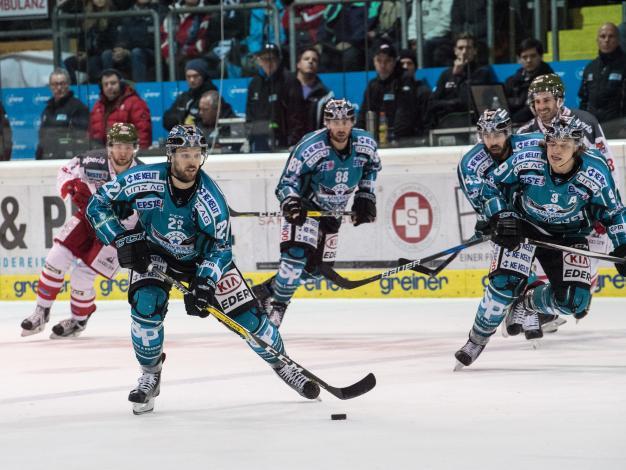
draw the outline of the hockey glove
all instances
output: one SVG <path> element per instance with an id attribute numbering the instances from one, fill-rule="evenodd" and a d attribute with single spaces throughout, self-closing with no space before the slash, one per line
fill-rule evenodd
<path id="1" fill-rule="evenodd" d="M 508 250 L 515 250 L 524 240 L 524 236 L 522 223 L 520 219 L 514 216 L 514 212 L 500 212 L 491 219 L 490 224 L 493 230 L 491 238 L 492 241 L 497 244 Z"/>
<path id="2" fill-rule="evenodd" d="M 375 221 L 377 213 L 376 208 L 376 198 L 374 194 L 363 192 L 357 192 L 355 195 L 353 204 L 351 209 L 353 213 L 351 217 L 354 227 L 364 223 L 370 223 Z"/>
<path id="3" fill-rule="evenodd" d="M 61 189 L 61 195 L 63 199 L 69 194 L 75 206 L 81 211 L 85 209 L 92 194 L 90 188 L 80 179 L 76 178 L 65 183 Z"/>
<path id="4" fill-rule="evenodd" d="M 117 252 L 119 263 L 121 267 L 131 269 L 142 274 L 148 272 L 148 267 L 151 261 L 148 243 L 145 238 L 146 234 L 142 229 L 133 229 L 125 232 L 115 238 L 114 242 Z"/>
<path id="5" fill-rule="evenodd" d="M 621 245 L 614 249 L 614 251 L 610 255 L 618 257 L 622 258 L 626 258 L 626 245 Z M 615 266 L 620 275 L 621 275 L 626 277 L 626 264 L 622 263 L 615 263 Z"/>
<path id="6" fill-rule="evenodd" d="M 302 226 L 306 220 L 306 213 L 304 210 L 301 199 L 298 197 L 290 196 L 285 199 L 282 203 L 281 208 L 283 215 L 286 221 L 290 223 L 298 226 Z"/>
<path id="7" fill-rule="evenodd" d="M 184 302 L 186 311 L 188 315 L 197 316 L 203 318 L 209 316 L 209 312 L 205 309 L 214 301 L 215 287 L 213 281 L 205 278 L 199 278 L 195 277 L 190 285 L 190 294 L 184 295 Z"/>

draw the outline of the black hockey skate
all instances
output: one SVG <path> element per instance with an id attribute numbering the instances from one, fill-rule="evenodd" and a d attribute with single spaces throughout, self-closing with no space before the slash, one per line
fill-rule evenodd
<path id="1" fill-rule="evenodd" d="M 62 338 L 75 337 L 80 335 L 85 329 L 88 321 L 91 315 L 87 315 L 84 320 L 76 320 L 73 318 L 66 319 L 61 321 L 52 328 L 52 332 L 50 336 L 51 339 L 58 339 Z"/>
<path id="2" fill-rule="evenodd" d="M 308 399 L 316 399 L 320 393 L 320 388 L 318 384 L 310 380 L 304 375 L 303 375 L 298 367 L 294 364 L 286 365 L 279 363 L 274 369 L 277 375 L 288 385 L 302 396 Z"/>
<path id="3" fill-rule="evenodd" d="M 543 333 L 553 333 L 557 331 L 559 327 L 566 323 L 568 321 L 561 316 L 554 314 L 555 315 L 539 313 L 539 320 Z"/>
<path id="4" fill-rule="evenodd" d="M 142 375 L 138 380 L 138 386 L 129 393 L 128 400 L 133 403 L 133 414 L 139 415 L 152 412 L 154 408 L 154 400 L 160 393 L 160 385 L 162 365 L 165 359 L 165 353 L 163 353 L 158 364 L 150 367 L 142 366 Z"/>
<path id="5" fill-rule="evenodd" d="M 274 300 L 271 302 L 270 309 L 268 315 L 269 321 L 278 328 L 281 326 L 288 304 L 287 303 L 279 302 Z"/>
<path id="6" fill-rule="evenodd" d="M 538 313 L 535 311 L 528 311 L 524 320 L 523 328 L 525 336 L 527 340 L 532 340 L 539 339 L 543 337 L 543 332 L 540 325 Z"/>
<path id="7" fill-rule="evenodd" d="M 454 368 L 454 372 L 461 369 L 465 366 L 470 366 L 479 356 L 485 347 L 489 339 L 488 337 L 486 338 L 479 337 L 471 331 L 469 335 L 469 339 L 463 347 L 455 353 L 455 356 L 457 363 Z"/>
<path id="8" fill-rule="evenodd" d="M 272 276 L 272 277 L 260 284 L 253 286 L 251 289 L 254 295 L 260 303 L 264 310 L 266 314 L 270 315 L 269 314 L 271 306 L 272 296 L 273 292 L 271 288 L 271 285 L 275 277 L 276 276 Z"/>
<path id="9" fill-rule="evenodd" d="M 503 336 L 515 336 L 521 333 L 523 329 L 523 324 L 526 313 L 523 306 L 523 302 L 519 300 L 514 304 L 512 305 L 507 314 L 505 318 L 504 327 L 502 331 Z"/>
<path id="10" fill-rule="evenodd" d="M 21 336 L 23 337 L 33 335 L 40 332 L 45 328 L 45 324 L 49 321 L 50 315 L 50 308 L 45 308 L 37 305 L 34 313 L 22 321 L 21 325 L 22 331 Z"/>

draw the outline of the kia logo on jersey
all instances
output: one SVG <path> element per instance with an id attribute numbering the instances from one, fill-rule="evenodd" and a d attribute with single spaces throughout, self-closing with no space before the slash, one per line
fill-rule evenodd
<path id="1" fill-rule="evenodd" d="M 222 277 L 217 284 L 217 288 L 219 295 L 225 295 L 229 294 L 238 289 L 241 285 L 243 281 L 241 277 L 235 273 L 229 273 Z"/>
<path id="2" fill-rule="evenodd" d="M 578 254 L 568 253 L 564 255 L 564 263 L 568 265 L 573 266 L 584 268 L 590 267 L 590 261 L 588 257 Z"/>

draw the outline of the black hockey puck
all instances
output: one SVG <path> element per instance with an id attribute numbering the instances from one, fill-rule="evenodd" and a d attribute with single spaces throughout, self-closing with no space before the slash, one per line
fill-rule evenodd
<path id="1" fill-rule="evenodd" d="M 340 413 L 342 414 L 331 414 L 331 419 L 334 420 L 346 420 L 347 418 L 347 414 L 346 414 Z"/>

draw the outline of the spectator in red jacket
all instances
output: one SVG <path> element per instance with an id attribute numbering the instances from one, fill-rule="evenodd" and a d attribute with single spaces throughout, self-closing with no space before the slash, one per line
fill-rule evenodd
<path id="1" fill-rule="evenodd" d="M 132 87 L 123 81 L 120 73 L 114 69 L 107 69 L 102 72 L 100 83 L 100 98 L 96 103 L 90 114 L 90 139 L 104 146 L 108 129 L 116 122 L 130 123 L 135 126 L 139 137 L 139 147 L 143 149 L 150 147 L 152 140 L 152 131 L 150 111 L 146 103 L 136 92 Z"/>

